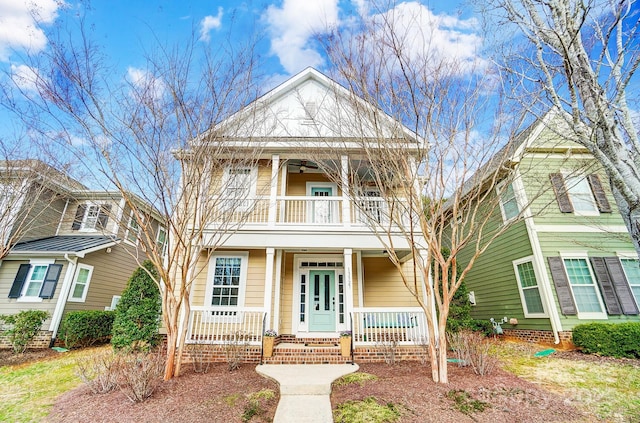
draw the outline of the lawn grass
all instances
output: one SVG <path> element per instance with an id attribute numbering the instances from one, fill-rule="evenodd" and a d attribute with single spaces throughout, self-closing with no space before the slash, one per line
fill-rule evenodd
<path id="1" fill-rule="evenodd" d="M 497 346 L 496 352 L 503 364 L 503 368 L 525 379 L 540 385 L 551 391 L 565 395 L 576 406 L 606 421 L 625 422 L 640 422 L 640 367 L 630 365 L 604 362 L 603 363 L 571 360 L 554 357 L 536 358 L 532 356 L 538 349 L 518 343 L 503 342 Z"/>
<path id="2" fill-rule="evenodd" d="M 38 422 L 48 415 L 57 397 L 65 392 L 78 386 L 83 382 L 75 375 L 76 360 L 110 347 L 106 346 L 63 353 L 58 357 L 42 361 L 13 366 L 0 366 L 0 422 Z"/>

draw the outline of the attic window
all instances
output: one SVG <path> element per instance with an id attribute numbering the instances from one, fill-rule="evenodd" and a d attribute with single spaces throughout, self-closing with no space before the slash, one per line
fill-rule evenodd
<path id="1" fill-rule="evenodd" d="M 303 123 L 308 124 L 313 124 L 316 116 L 317 114 L 317 106 L 315 102 L 306 102 L 304 106 L 305 115 L 303 121 Z"/>

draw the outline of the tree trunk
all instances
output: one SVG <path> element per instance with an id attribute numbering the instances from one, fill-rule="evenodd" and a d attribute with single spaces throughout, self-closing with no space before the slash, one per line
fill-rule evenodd
<path id="1" fill-rule="evenodd" d="M 439 379 L 439 383 L 446 384 L 448 383 L 448 369 L 447 354 L 448 350 L 447 346 L 446 327 L 446 316 L 444 319 L 441 317 L 439 318 L 438 345 L 438 361 Z"/>

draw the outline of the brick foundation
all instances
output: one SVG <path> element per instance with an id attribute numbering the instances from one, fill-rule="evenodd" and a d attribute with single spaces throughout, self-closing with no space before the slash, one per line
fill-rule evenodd
<path id="1" fill-rule="evenodd" d="M 565 348 L 570 349 L 575 347 L 572 341 L 572 331 L 563 331 L 559 332 L 560 345 L 555 344 L 554 336 L 552 331 L 538 330 L 510 329 L 504 328 L 504 335 L 506 338 L 510 338 L 521 341 L 558 346 Z"/>
<path id="2" fill-rule="evenodd" d="M 27 348 L 34 349 L 40 349 L 49 348 L 52 337 L 52 331 L 46 331 L 40 330 L 36 335 L 32 341 L 28 344 Z M 0 334 L 0 349 L 11 349 L 12 347 L 11 343 L 9 342 L 8 337 L 1 333 Z"/>

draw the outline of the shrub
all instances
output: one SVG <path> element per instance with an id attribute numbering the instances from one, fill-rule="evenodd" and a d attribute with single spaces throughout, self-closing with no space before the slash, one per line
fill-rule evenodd
<path id="1" fill-rule="evenodd" d="M 457 360 L 459 366 L 465 366 L 470 365 L 476 374 L 482 376 L 488 375 L 495 367 L 498 361 L 488 353 L 491 346 L 488 340 L 480 333 L 467 330 L 463 330 L 458 333 L 448 333 L 448 342 L 450 347 L 455 351 Z"/>
<path id="2" fill-rule="evenodd" d="M 113 352 L 109 351 L 87 357 L 76 361 L 76 373 L 80 378 L 89 388 L 95 394 L 108 393 L 118 387 L 118 379 L 119 377 L 121 356 L 113 354 Z"/>
<path id="3" fill-rule="evenodd" d="M 618 357 L 636 358 L 640 358 L 640 322 L 616 323 L 591 323 L 579 325 L 573 328 L 573 341 L 576 346 L 581 347 L 583 351 L 587 353 Z"/>
<path id="4" fill-rule="evenodd" d="M 49 313 L 45 311 L 35 310 L 24 310 L 16 314 L 0 316 L 0 318 L 5 324 L 11 326 L 2 333 L 7 337 L 12 346 L 14 353 L 23 353 L 26 349 L 28 345 L 35 337 L 45 320 L 49 317 Z"/>
<path id="5" fill-rule="evenodd" d="M 86 311 L 76 311 L 68 312 L 63 318 L 60 327 L 59 338 L 63 340 L 67 348 L 90 346 L 98 342 L 105 342 L 111 335 L 115 314 L 111 311 L 88 310 Z"/>
<path id="6" fill-rule="evenodd" d="M 160 321 L 161 303 L 160 292 L 153 278 L 158 279 L 158 272 L 150 261 L 145 261 L 133 274 L 115 309 L 115 317 L 113 325 L 111 344 L 117 349 L 149 350 L 153 346 L 157 344 Z"/>
<path id="7" fill-rule="evenodd" d="M 151 396 L 160 383 L 164 368 L 166 357 L 162 351 L 148 353 L 142 352 L 124 354 L 119 358 L 120 368 L 119 381 L 118 385 L 122 392 L 133 402 L 142 402 Z"/>

